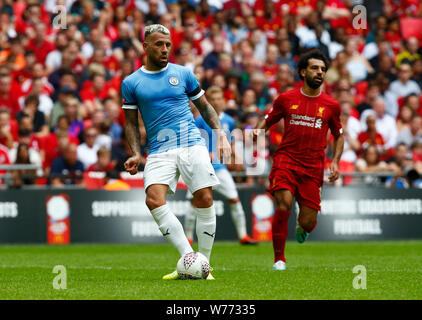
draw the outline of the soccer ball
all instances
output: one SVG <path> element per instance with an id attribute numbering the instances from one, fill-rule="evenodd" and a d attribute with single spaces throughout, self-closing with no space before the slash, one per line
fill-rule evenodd
<path id="1" fill-rule="evenodd" d="M 200 279 L 205 279 L 208 277 L 210 270 L 210 266 L 207 258 L 202 254 L 198 252 L 189 252 L 182 256 L 178 261 L 176 269 L 178 273 L 180 279 L 186 280 L 187 279 L 197 280 Z"/>

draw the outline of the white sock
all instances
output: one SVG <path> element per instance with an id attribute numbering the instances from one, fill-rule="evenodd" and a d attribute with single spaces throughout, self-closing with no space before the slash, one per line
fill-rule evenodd
<path id="1" fill-rule="evenodd" d="M 239 201 L 235 203 L 231 203 L 230 206 L 231 216 L 237 232 L 238 238 L 241 239 L 246 236 L 247 233 L 246 228 L 246 221 L 245 214 L 243 208 L 243 207 L 240 201 Z"/>
<path id="2" fill-rule="evenodd" d="M 184 233 L 183 228 L 180 222 L 176 216 L 171 212 L 167 204 L 165 204 L 151 211 L 151 213 L 159 228 L 163 235 L 179 252 L 181 256 L 186 253 L 193 251 Z"/>
<path id="3" fill-rule="evenodd" d="M 184 226 L 186 237 L 189 238 L 193 239 L 196 219 L 195 209 L 193 205 L 191 205 L 189 210 L 187 211 L 185 215 Z"/>
<path id="4" fill-rule="evenodd" d="M 210 208 L 194 208 L 197 216 L 196 227 L 196 232 L 198 240 L 198 250 L 208 258 L 208 261 L 210 261 L 210 257 L 215 236 L 216 228 L 216 221 L 215 208 L 213 204 Z"/>

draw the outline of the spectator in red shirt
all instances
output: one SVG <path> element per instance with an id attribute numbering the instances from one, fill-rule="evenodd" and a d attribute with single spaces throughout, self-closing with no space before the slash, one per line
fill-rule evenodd
<path id="1" fill-rule="evenodd" d="M 281 93 L 287 90 L 287 87 L 291 86 L 293 83 L 293 73 L 291 68 L 290 68 L 288 64 L 282 63 L 284 64 L 279 64 L 277 69 L 276 76 L 275 80 L 269 84 L 269 92 L 270 96 L 274 99 Z"/>
<path id="2" fill-rule="evenodd" d="M 10 75 L 0 75 L 0 108 L 5 107 L 9 109 L 11 113 L 11 118 L 14 119 L 16 114 L 20 111 L 20 105 L 19 107 L 18 97 L 14 91 L 13 93 L 12 86 L 12 80 Z"/>
<path id="3" fill-rule="evenodd" d="M 192 53 L 196 56 L 202 57 L 205 53 L 202 47 L 202 41 L 205 40 L 203 34 L 198 30 L 198 26 L 196 20 L 196 14 L 191 12 L 187 12 L 184 19 L 184 28 L 183 38 L 181 41 L 191 42 L 192 46 Z"/>
<path id="4" fill-rule="evenodd" d="M 197 16 L 197 22 L 200 28 L 209 29 L 214 20 L 214 16 L 211 12 L 211 10 L 210 6 L 207 1 L 203 0 L 202 0 L 199 5 Z"/>
<path id="5" fill-rule="evenodd" d="M 15 30 L 20 34 L 24 34 L 33 37 L 35 32 L 34 30 L 36 24 L 42 21 L 41 14 L 41 9 L 39 5 L 33 3 L 27 5 L 22 15 L 20 15 L 15 11 L 16 23 Z M 48 16 L 46 21 L 43 22 L 48 22 Z M 22 3 L 26 4 L 25 2 Z"/>
<path id="6" fill-rule="evenodd" d="M 55 45 L 52 43 L 46 40 L 47 29 L 46 25 L 42 22 L 38 22 L 35 26 L 35 38 L 31 39 L 27 47 L 27 50 L 31 50 L 35 53 L 37 61 L 45 65 L 46 58 L 49 53 L 55 50 Z"/>
<path id="7" fill-rule="evenodd" d="M 101 30 L 102 30 L 105 36 L 111 41 L 115 41 L 118 37 L 119 35 L 117 27 L 113 23 L 113 9 L 109 6 L 101 10 L 99 16 L 98 23 L 97 27 Z"/>
<path id="8" fill-rule="evenodd" d="M 87 170 L 88 172 L 92 171 L 101 172 L 107 172 L 112 171 L 114 170 L 114 166 L 111 161 L 111 150 L 110 150 L 105 147 L 100 147 L 97 152 L 97 156 L 98 158 L 97 162 L 89 166 Z"/>
<path id="9" fill-rule="evenodd" d="M 385 141 L 383 137 L 380 133 L 376 131 L 376 115 L 371 114 L 366 117 L 367 130 L 363 132 L 359 133 L 358 138 L 360 145 L 360 152 L 362 152 L 366 149 L 371 145 L 375 145 L 379 153 L 381 160 L 387 154 L 387 150 Z"/>
<path id="10" fill-rule="evenodd" d="M 268 42 L 272 43 L 276 41 L 277 35 L 277 30 L 283 26 L 283 21 L 281 16 L 276 12 L 275 7 L 273 1 L 266 0 L 264 6 L 264 15 L 256 17 L 256 21 L 257 27 L 261 30 L 265 32 Z"/>
<path id="11" fill-rule="evenodd" d="M 277 60 L 279 56 L 279 51 L 277 45 L 273 44 L 268 44 L 266 52 L 266 59 L 262 67 L 262 71 L 263 71 L 267 79 L 267 81 L 271 83 L 275 80 L 278 67 Z"/>
<path id="12" fill-rule="evenodd" d="M 244 17 L 250 14 L 251 13 L 251 9 L 248 4 L 244 1 L 238 0 L 228 0 L 230 1 L 226 1 L 223 5 L 223 11 L 225 12 L 230 11 L 234 11 L 236 16 Z"/>
<path id="13" fill-rule="evenodd" d="M 6 165 L 11 164 L 10 161 L 8 153 L 8 149 L 2 145 L 0 145 L 0 164 L 2 165 Z M 4 174 L 7 172 L 4 170 L 0 170 L 0 174 Z M 0 185 L 2 181 L 0 179 Z"/>
<path id="14" fill-rule="evenodd" d="M 55 132 L 48 135 L 41 140 L 41 148 L 44 155 L 44 161 L 43 166 L 46 173 L 48 173 L 50 169 L 51 165 L 55 159 L 62 155 L 66 147 L 70 144 L 78 145 L 79 141 L 78 139 L 69 135 L 67 131 L 69 127 L 69 124 L 65 116 L 59 118 L 58 123 L 62 123 L 67 126 L 67 129 L 60 129 Z"/>
<path id="15" fill-rule="evenodd" d="M 17 140 L 18 132 L 18 126 L 16 120 L 10 118 L 10 113 L 9 109 L 5 108 L 1 108 L 3 109 L 0 109 L 0 144 L 9 149 L 13 147 L 13 143 Z"/>
<path id="16" fill-rule="evenodd" d="M 81 97 L 84 102 L 88 101 L 93 102 L 104 99 L 109 96 L 116 97 L 118 94 L 115 89 L 110 86 L 106 81 L 105 75 L 100 73 L 95 73 L 92 77 L 92 81 L 86 85 L 84 89 L 81 92 Z"/>
<path id="17" fill-rule="evenodd" d="M 106 69 L 110 71 L 111 75 L 114 75 L 119 68 L 119 63 L 118 59 L 114 56 L 112 48 L 112 43 L 111 41 L 108 37 L 104 36 L 100 38 L 99 42 L 100 48 L 104 50 L 103 52 L 102 63 Z M 94 50 L 94 54 L 95 56 L 95 52 Z"/>
<path id="18" fill-rule="evenodd" d="M 50 96 L 52 95 L 54 91 L 54 87 L 50 84 L 46 76 L 46 71 L 42 63 L 37 62 L 32 65 L 31 70 L 31 77 L 27 79 L 22 83 L 21 87 L 22 95 L 28 95 L 32 90 L 32 85 L 34 80 L 38 78 L 41 79 L 43 84 L 41 93 L 46 94 Z"/>
<path id="19" fill-rule="evenodd" d="M 134 65 L 132 61 L 127 59 L 123 59 L 120 63 L 120 67 L 118 72 L 116 73 L 115 77 L 112 78 L 110 82 L 111 86 L 118 92 L 120 91 L 121 85 L 122 82 L 124 78 L 131 74 L 134 70 Z"/>

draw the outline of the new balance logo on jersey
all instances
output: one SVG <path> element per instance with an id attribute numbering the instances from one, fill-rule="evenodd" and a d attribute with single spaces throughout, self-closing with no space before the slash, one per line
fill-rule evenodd
<path id="1" fill-rule="evenodd" d="M 170 234 L 169 232 L 169 228 L 165 231 L 167 232 L 162 235 L 165 236 L 166 236 Z"/>
<path id="2" fill-rule="evenodd" d="M 213 238 L 214 238 L 215 233 L 211 234 L 205 231 L 203 233 Z"/>

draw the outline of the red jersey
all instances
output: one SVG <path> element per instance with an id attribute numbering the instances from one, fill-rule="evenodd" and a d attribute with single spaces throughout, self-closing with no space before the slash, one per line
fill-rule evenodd
<path id="1" fill-rule="evenodd" d="M 372 138 L 366 130 L 365 132 L 361 132 L 358 136 L 358 140 L 361 145 L 362 150 L 366 149 L 368 146 L 372 144 L 378 147 L 379 151 L 383 150 L 386 146 L 385 145 L 385 141 L 383 137 L 380 133 L 376 132 L 374 139 L 372 139 Z"/>
<path id="2" fill-rule="evenodd" d="M 30 40 L 28 45 L 26 49 L 34 52 L 36 57 L 37 62 L 41 63 L 45 66 L 45 61 L 47 56 L 50 52 L 55 50 L 56 48 L 54 44 L 46 40 L 45 40 L 39 45 L 38 46 L 34 39 L 33 39 L 31 40 Z"/>
<path id="3" fill-rule="evenodd" d="M 6 147 L 0 146 L 0 164 L 3 165 L 7 165 L 11 164 L 8 153 L 8 149 Z M 7 172 L 4 170 L 0 170 L 0 174 L 4 174 Z"/>
<path id="4" fill-rule="evenodd" d="M 272 110 L 266 117 L 267 127 L 269 128 L 283 118 L 285 127 L 282 141 L 274 155 L 273 167 L 290 169 L 318 179 L 322 182 L 323 176 L 325 152 L 325 148 L 327 144 L 327 133 L 329 128 L 332 134 L 336 137 L 343 133 L 340 120 L 340 108 L 339 103 L 324 92 L 321 92 L 319 96 L 313 97 L 307 96 L 301 92 L 301 88 L 297 88 L 280 94 L 274 102 Z"/>

